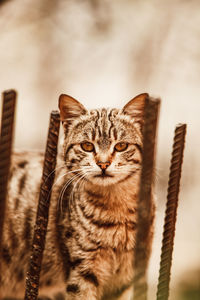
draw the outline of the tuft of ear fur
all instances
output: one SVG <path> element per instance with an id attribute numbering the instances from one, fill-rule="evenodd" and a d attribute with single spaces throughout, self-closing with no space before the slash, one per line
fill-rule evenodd
<path id="1" fill-rule="evenodd" d="M 61 121 L 65 122 L 66 121 L 71 120 L 80 116 L 86 113 L 86 110 L 82 104 L 78 101 L 69 95 L 61 94 L 59 98 L 59 105 Z"/>
<path id="2" fill-rule="evenodd" d="M 124 114 L 130 115 L 131 117 L 135 118 L 136 121 L 143 118 L 144 112 L 145 103 L 147 98 L 149 98 L 149 97 L 148 93 L 143 93 L 138 95 L 131 100 L 124 106 L 123 110 L 122 110 Z"/>

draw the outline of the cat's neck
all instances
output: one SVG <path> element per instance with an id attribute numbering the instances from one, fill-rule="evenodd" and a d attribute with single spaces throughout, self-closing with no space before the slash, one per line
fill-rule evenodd
<path id="1" fill-rule="evenodd" d="M 86 182 L 84 186 L 82 187 L 85 191 L 89 191 L 92 195 L 99 197 L 102 201 L 106 201 L 106 205 L 110 205 L 112 207 L 116 205 L 117 204 L 119 208 L 125 204 L 126 202 L 126 206 L 132 206 L 134 201 L 135 203 L 136 201 L 138 196 L 139 176 L 133 176 L 135 177 L 131 177 L 124 181 L 116 184 L 104 186 L 95 185 L 89 182 Z"/>

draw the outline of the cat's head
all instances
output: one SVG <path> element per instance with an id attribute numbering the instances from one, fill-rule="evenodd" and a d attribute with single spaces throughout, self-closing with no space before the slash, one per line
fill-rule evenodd
<path id="1" fill-rule="evenodd" d="M 104 109 L 86 110 L 82 104 L 70 96 L 62 94 L 59 99 L 60 116 L 63 124 L 65 134 L 64 143 L 64 158 L 68 172 L 73 175 L 76 181 L 86 180 L 96 185 L 100 185 L 104 186 L 119 183 L 136 174 L 140 171 L 141 165 L 141 156 L 142 140 L 141 127 L 143 120 L 143 116 L 145 101 L 149 94 L 140 94 L 127 103 L 122 109 Z"/>

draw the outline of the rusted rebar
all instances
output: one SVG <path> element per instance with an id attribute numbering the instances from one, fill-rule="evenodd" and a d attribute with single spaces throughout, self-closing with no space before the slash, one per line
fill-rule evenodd
<path id="1" fill-rule="evenodd" d="M 182 165 L 186 131 L 186 124 L 180 124 L 176 127 L 175 131 L 173 147 L 168 186 L 168 191 L 165 218 L 163 237 L 162 243 L 161 258 L 160 265 L 159 278 L 157 290 L 157 300 L 167 300 L 169 296 L 169 288 L 173 249 L 175 232 L 175 228 L 177 212 L 178 198 L 180 182 Z"/>
<path id="2" fill-rule="evenodd" d="M 155 99 L 147 98 L 145 108 L 144 115 L 143 138 L 142 170 L 141 173 L 140 185 L 140 189 L 138 203 L 138 214 L 136 242 L 135 250 L 134 269 L 135 274 L 134 277 L 134 300 L 147 300 L 147 286 L 146 275 L 148 260 L 150 249 L 148 249 L 150 243 L 149 241 L 151 233 L 150 232 L 150 227 L 152 220 L 152 198 L 151 200 L 152 192 L 152 184 L 154 180 L 153 175 L 156 138 L 156 131 L 159 111 L 160 103 L 160 99 Z"/>
<path id="3" fill-rule="evenodd" d="M 58 139 L 60 124 L 60 117 L 58 111 L 53 111 L 51 114 L 45 156 L 43 170 L 42 180 L 40 190 L 36 221 L 34 231 L 33 241 L 31 254 L 29 264 L 26 280 L 25 300 L 33 300 L 37 299 L 38 293 L 40 273 L 43 254 L 47 229 L 48 221 L 49 209 L 50 203 L 51 191 L 53 184 L 55 175 L 54 171 L 56 166 L 57 148 Z"/>
<path id="4" fill-rule="evenodd" d="M 0 252 L 2 248 L 2 241 L 3 227 L 5 211 L 8 178 L 11 160 L 11 156 L 13 140 L 14 119 L 15 113 L 16 99 L 17 93 L 13 90 L 9 90 L 4 92 L 3 93 L 2 114 L 1 123 L 0 149 Z"/>

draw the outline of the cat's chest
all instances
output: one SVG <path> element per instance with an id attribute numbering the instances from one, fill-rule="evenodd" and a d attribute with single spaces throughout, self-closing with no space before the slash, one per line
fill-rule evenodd
<path id="1" fill-rule="evenodd" d="M 108 279 L 105 281 L 103 289 L 104 291 L 104 295 L 103 299 L 111 299 L 115 295 L 116 291 L 123 291 L 124 288 L 127 288 L 132 281 L 133 275 L 133 265 L 134 253 L 132 249 L 129 251 L 123 250 L 119 250 L 108 248 L 105 249 L 102 249 L 98 252 L 96 257 L 98 266 L 99 265 L 104 265 L 104 273 L 106 269 L 108 273 L 106 274 Z"/>
<path id="2" fill-rule="evenodd" d="M 114 249 L 126 249 L 128 250 L 133 249 L 135 240 L 136 222 L 136 211 L 135 207 L 136 205 L 134 199 L 128 199 L 126 195 L 121 195 L 120 201 L 114 194 L 106 198 L 105 195 L 98 194 L 90 191 L 91 192 L 87 192 L 80 194 L 77 193 L 71 214 L 71 221 L 72 225 L 76 230 L 80 240 L 100 245 L 103 247 L 111 247 Z"/>

